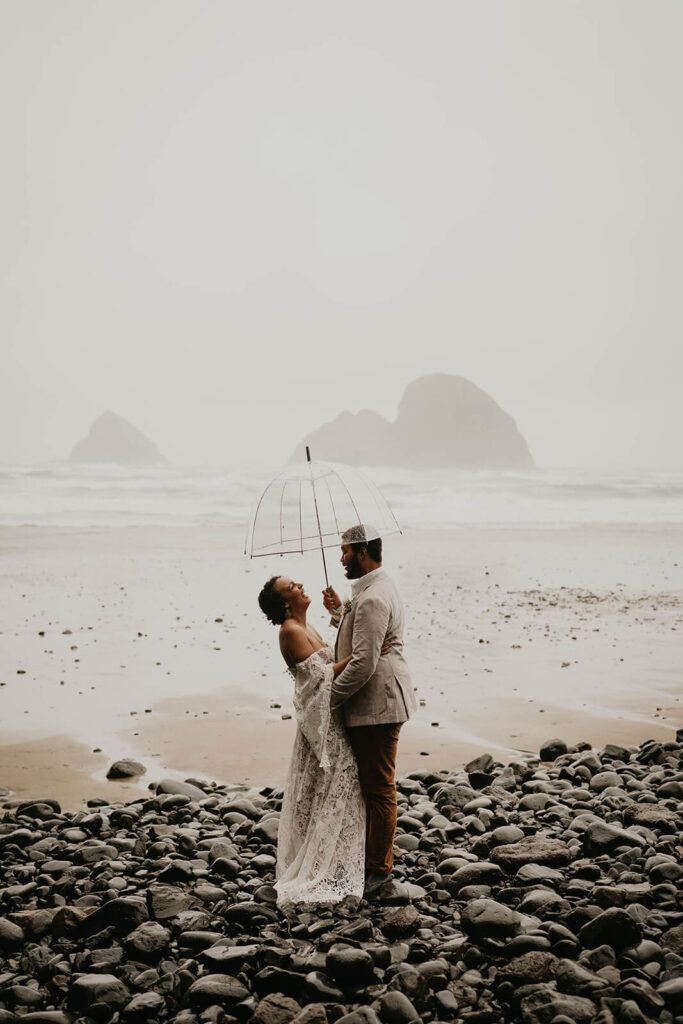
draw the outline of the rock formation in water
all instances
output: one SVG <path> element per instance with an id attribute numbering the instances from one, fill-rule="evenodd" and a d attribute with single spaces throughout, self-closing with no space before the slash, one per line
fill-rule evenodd
<path id="1" fill-rule="evenodd" d="M 399 406 L 397 419 L 392 424 L 376 413 L 366 410 L 353 414 L 345 412 L 309 435 L 296 450 L 293 458 L 302 459 L 306 445 L 310 445 L 314 458 L 364 465 L 447 466 L 469 469 L 530 469 L 534 464 L 527 443 L 520 433 L 513 419 L 487 394 L 471 382 L 461 377 L 443 374 L 437 374 L 419 378 L 407 387 Z"/>
<path id="2" fill-rule="evenodd" d="M 165 461 L 154 443 L 125 419 L 110 411 L 106 411 L 93 422 L 87 435 L 75 445 L 70 455 L 70 461 L 81 462 L 110 462 L 122 464 L 153 464 Z"/>

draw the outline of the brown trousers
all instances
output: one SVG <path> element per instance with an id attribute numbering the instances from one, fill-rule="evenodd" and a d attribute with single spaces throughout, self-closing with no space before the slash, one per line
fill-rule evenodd
<path id="1" fill-rule="evenodd" d="M 358 766 L 360 784 L 366 804 L 366 871 L 390 872 L 393 866 L 393 845 L 397 816 L 397 804 L 395 780 L 395 769 L 397 746 L 401 723 L 347 727 L 347 732 Z"/>

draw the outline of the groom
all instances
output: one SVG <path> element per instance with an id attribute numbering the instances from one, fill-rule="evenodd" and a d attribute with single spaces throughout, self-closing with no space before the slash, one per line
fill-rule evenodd
<path id="1" fill-rule="evenodd" d="M 342 707 L 348 736 L 358 765 L 360 783 L 366 803 L 367 819 L 365 897 L 374 894 L 390 876 L 393 865 L 393 844 L 397 815 L 395 766 L 398 737 L 401 726 L 417 708 L 408 669 L 403 654 L 404 609 L 395 585 L 382 568 L 382 542 L 376 530 L 367 524 L 350 527 L 342 536 L 341 561 L 351 585 L 353 598 L 342 607 L 339 597 L 332 588 L 323 592 L 323 602 L 338 630 L 334 656 L 340 661 L 351 654 L 351 661 L 332 684 L 332 707 Z M 390 651 L 380 658 L 380 652 L 386 638 Z"/>

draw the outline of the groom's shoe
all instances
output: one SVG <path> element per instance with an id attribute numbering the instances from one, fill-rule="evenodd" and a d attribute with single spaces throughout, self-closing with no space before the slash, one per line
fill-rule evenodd
<path id="1" fill-rule="evenodd" d="M 368 899 L 377 893 L 391 876 L 391 872 L 382 872 L 374 870 L 369 870 L 366 876 L 363 897 Z"/>

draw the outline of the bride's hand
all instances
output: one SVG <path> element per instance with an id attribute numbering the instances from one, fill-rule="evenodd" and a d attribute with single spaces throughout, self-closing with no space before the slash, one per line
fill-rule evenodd
<path id="1" fill-rule="evenodd" d="M 385 655 L 390 653 L 392 646 L 390 641 L 386 637 L 383 643 L 380 651 L 380 655 Z"/>

